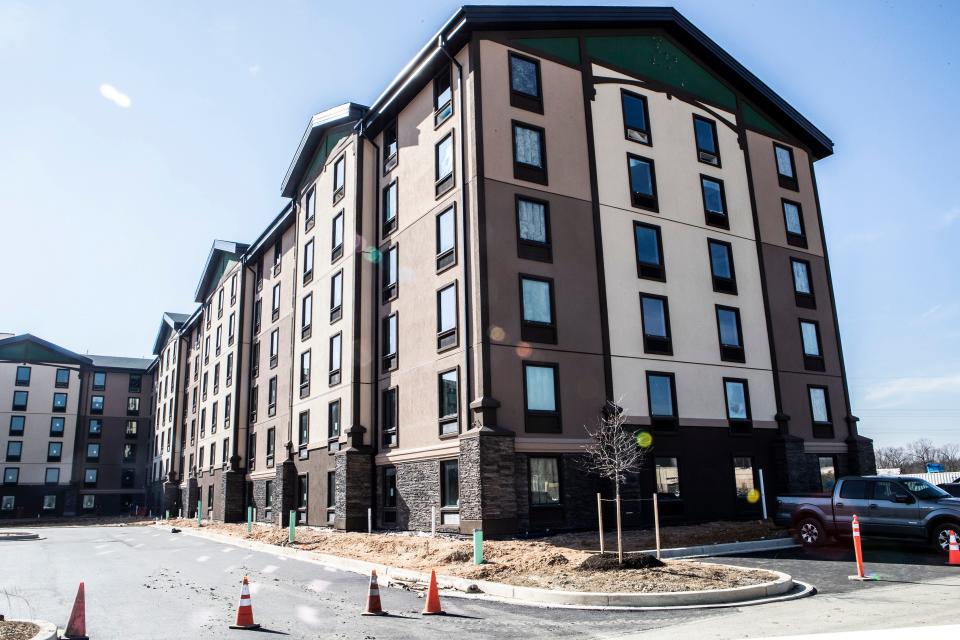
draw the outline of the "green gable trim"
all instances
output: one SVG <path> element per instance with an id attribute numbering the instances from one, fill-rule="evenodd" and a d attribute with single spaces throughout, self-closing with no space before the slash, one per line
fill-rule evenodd
<path id="1" fill-rule="evenodd" d="M 31 341 L 21 341 L 13 344 L 0 345 L 0 362 L 23 363 L 68 364 L 77 365 L 89 363 L 89 360 L 80 356 L 70 356 L 66 350 L 62 352 Z"/>
<path id="2" fill-rule="evenodd" d="M 598 36 L 585 38 L 588 54 L 602 64 L 605 62 L 640 77 L 645 77 L 700 97 L 706 101 L 722 106 L 732 112 L 736 111 L 736 97 L 732 91 L 681 49 L 662 36 L 647 35 L 643 36 Z"/>
<path id="3" fill-rule="evenodd" d="M 743 126 L 767 133 L 775 137 L 786 138 L 786 133 L 763 115 L 748 102 L 744 101 L 741 104 L 741 110 L 743 121 Z"/>
<path id="4" fill-rule="evenodd" d="M 557 37 L 555 38 L 524 38 L 512 39 L 511 42 L 519 46 L 532 50 L 538 51 L 542 53 L 578 66 L 580 62 L 579 42 L 577 37 Z"/>
<path id="5" fill-rule="evenodd" d="M 345 126 L 338 129 L 334 129 L 327 133 L 321 141 L 315 154 L 307 170 L 305 182 L 313 180 L 325 163 L 330 153 L 342 139 L 348 136 L 352 130 L 352 126 Z"/>

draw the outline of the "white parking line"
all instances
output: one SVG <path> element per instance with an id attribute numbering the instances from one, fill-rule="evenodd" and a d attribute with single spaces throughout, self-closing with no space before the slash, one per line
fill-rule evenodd
<path id="1" fill-rule="evenodd" d="M 270 574 L 276 571 L 279 567 L 275 565 L 267 565 L 263 570 L 262 569 L 263 573 Z"/>
<path id="2" fill-rule="evenodd" d="M 201 556 L 196 559 L 196 562 L 205 562 L 209 560 L 209 556 L 203 555 L 205 556 Z"/>

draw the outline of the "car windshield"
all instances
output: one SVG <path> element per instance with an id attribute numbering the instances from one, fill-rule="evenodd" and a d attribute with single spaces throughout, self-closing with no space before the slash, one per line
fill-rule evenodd
<path id="1" fill-rule="evenodd" d="M 951 497 L 949 493 L 923 480 L 910 478 L 901 480 L 904 486 L 920 499 L 934 499 L 938 498 Z"/>

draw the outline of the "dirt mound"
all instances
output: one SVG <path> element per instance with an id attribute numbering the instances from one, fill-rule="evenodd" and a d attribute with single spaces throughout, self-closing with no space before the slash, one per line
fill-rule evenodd
<path id="1" fill-rule="evenodd" d="M 618 555 L 610 553 L 591 555 L 578 565 L 577 568 L 584 571 L 605 571 L 616 570 L 645 569 L 663 567 L 665 564 L 654 556 L 646 554 L 633 554 L 625 555 L 622 564 L 618 562 Z"/>

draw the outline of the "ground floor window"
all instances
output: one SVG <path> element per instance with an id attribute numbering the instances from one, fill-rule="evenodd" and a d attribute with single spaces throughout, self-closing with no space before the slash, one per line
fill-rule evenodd
<path id="1" fill-rule="evenodd" d="M 383 520 L 384 524 L 396 524 L 397 490 L 396 467 L 385 467 L 383 470 L 383 503 L 384 509 Z"/>
<path id="2" fill-rule="evenodd" d="M 818 460 L 821 488 L 825 491 L 833 492 L 836 481 L 836 466 L 834 456 L 819 456 Z"/>
<path id="3" fill-rule="evenodd" d="M 449 460 L 441 462 L 440 466 L 441 484 L 441 506 L 444 511 L 441 512 L 441 524 L 459 524 L 459 512 L 454 510 L 459 510 L 459 475 L 458 460 Z"/>
<path id="4" fill-rule="evenodd" d="M 95 495 L 87 494 L 82 496 L 82 508 L 85 510 L 91 510 L 95 508 Z"/>
<path id="5" fill-rule="evenodd" d="M 753 463 L 752 457 L 736 457 L 733 459 L 736 495 L 738 499 L 749 500 L 755 495 L 755 489 Z"/>
<path id="6" fill-rule="evenodd" d="M 297 506 L 298 510 L 306 512 L 308 505 L 308 476 L 306 474 L 298 476 L 297 485 L 298 489 L 297 494 L 298 498 Z"/>
<path id="7" fill-rule="evenodd" d="M 207 489 L 207 508 L 208 512 L 213 510 L 214 502 L 214 486 L 210 485 Z"/>
<path id="8" fill-rule="evenodd" d="M 264 507 L 265 511 L 269 512 L 272 508 L 273 496 L 273 481 L 267 480 L 265 483 L 265 488 Z"/>
<path id="9" fill-rule="evenodd" d="M 3 496 L 0 499 L 0 511 L 13 511 L 15 507 L 15 496 Z"/>
<path id="10" fill-rule="evenodd" d="M 328 522 L 333 522 L 335 518 L 336 496 L 336 471 L 331 471 L 327 473 L 327 518 Z"/>
<path id="11" fill-rule="evenodd" d="M 42 507 L 44 511 L 51 511 L 56 509 L 56 495 L 44 495 L 43 498 Z"/>
<path id="12" fill-rule="evenodd" d="M 531 506 L 550 506 L 560 504 L 561 500 L 559 461 L 556 457 L 529 457 L 529 485 Z"/>
<path id="13" fill-rule="evenodd" d="M 675 457 L 655 457 L 656 488 L 659 498 L 676 499 L 681 499 L 678 459 Z"/>

